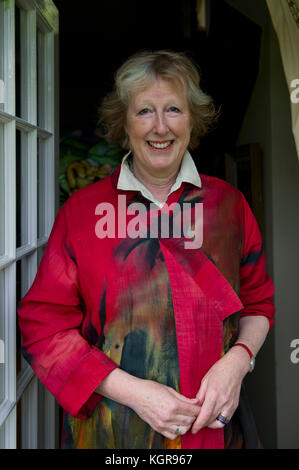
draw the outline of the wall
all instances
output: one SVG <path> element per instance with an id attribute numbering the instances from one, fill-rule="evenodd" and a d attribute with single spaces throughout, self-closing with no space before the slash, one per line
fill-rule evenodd
<path id="1" fill-rule="evenodd" d="M 290 360 L 290 343 L 292 339 L 299 338 L 299 310 L 297 301 L 299 249 L 298 243 L 299 237 L 299 164 L 291 128 L 290 99 L 282 64 L 278 42 L 265 3 L 260 0 L 227 0 L 227 2 L 251 18 L 263 27 L 263 42 L 259 75 L 252 98 L 239 138 L 240 145 L 252 142 L 259 142 L 263 151 L 263 169 L 265 237 L 264 241 L 268 270 L 275 284 L 276 319 L 275 326 L 269 335 L 263 348 L 258 355 L 256 371 L 246 382 L 260 435 L 265 448 L 299 448 L 299 364 L 293 364 Z"/>
<path id="2" fill-rule="evenodd" d="M 282 66 L 276 37 L 272 38 L 271 45 L 271 71 L 273 77 L 270 88 L 271 97 L 272 149 L 273 213 L 273 255 L 274 277 L 276 285 L 277 321 L 275 332 L 276 360 L 277 376 L 276 380 L 277 400 L 277 427 L 278 444 L 280 448 L 299 448 L 299 364 L 293 364 L 290 360 L 290 342 L 295 338 L 299 338 L 299 311 L 297 295 L 298 287 L 299 242 L 299 164 L 296 154 L 295 145 L 291 133 L 291 122 L 289 100 L 289 94 L 286 83 L 282 78 Z M 275 36 L 273 31 L 270 36 Z"/>

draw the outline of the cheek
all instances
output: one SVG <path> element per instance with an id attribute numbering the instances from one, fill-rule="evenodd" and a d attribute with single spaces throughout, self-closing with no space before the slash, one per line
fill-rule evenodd
<path id="1" fill-rule="evenodd" d="M 131 140 L 143 139 L 143 141 L 146 137 L 146 136 L 149 131 L 149 123 L 144 121 L 140 122 L 136 121 L 138 122 L 128 122 L 126 126 L 126 131 L 129 136 Z"/>
<path id="2" fill-rule="evenodd" d="M 175 133 L 183 139 L 185 140 L 183 141 L 190 139 L 190 135 L 191 133 L 192 127 L 190 123 L 190 119 L 189 117 L 185 117 L 184 119 L 179 122 L 176 123 L 174 128 L 173 129 Z"/>
<path id="3" fill-rule="evenodd" d="M 186 142 L 190 140 L 191 136 L 191 130 L 192 130 L 190 126 L 185 126 L 184 129 L 181 129 L 181 133 L 180 134 L 183 141 Z"/>

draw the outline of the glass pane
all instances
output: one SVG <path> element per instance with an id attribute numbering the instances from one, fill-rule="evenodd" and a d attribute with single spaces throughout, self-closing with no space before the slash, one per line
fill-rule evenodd
<path id="1" fill-rule="evenodd" d="M 18 310 L 20 301 L 24 296 L 29 288 L 29 284 L 28 279 L 29 279 L 28 272 L 28 257 L 19 260 L 16 264 L 16 307 Z M 17 375 L 22 369 L 22 361 L 21 346 L 22 342 L 20 330 L 17 321 L 17 336 L 16 340 L 17 362 Z"/>
<path id="2" fill-rule="evenodd" d="M 44 100 L 46 91 L 45 74 L 44 62 L 45 60 L 44 34 L 37 30 L 37 122 L 38 126 L 44 128 L 46 127 L 45 116 L 45 111 Z"/>
<path id="3" fill-rule="evenodd" d="M 16 96 L 15 95 L 16 103 L 16 115 L 21 117 L 21 42 L 20 19 L 21 15 L 20 10 L 16 5 L 15 10 L 15 82 L 15 86 L 16 86 L 15 90 Z"/>
<path id="4" fill-rule="evenodd" d="M 46 141 L 38 137 L 37 148 L 37 206 L 38 222 L 37 226 L 38 238 L 44 237 L 46 235 L 45 224 L 45 185 L 46 181 L 45 164 L 45 159 Z"/>
<path id="5" fill-rule="evenodd" d="M 0 110 L 3 111 L 4 109 L 4 52 L 4 21 L 4 6 L 3 2 L 0 2 Z"/>
<path id="6" fill-rule="evenodd" d="M 28 243 L 28 138 L 26 133 L 17 130 L 16 133 L 16 213 L 16 221 L 17 231 L 16 235 L 17 241 L 17 248 Z"/>
<path id="7" fill-rule="evenodd" d="M 4 132 L 3 125 L 0 124 L 0 256 L 4 254 L 5 248 L 5 237 L 4 239 L 5 231 L 5 224 L 4 220 L 5 214 L 4 197 L 5 189 L 4 166 Z"/>
<path id="8" fill-rule="evenodd" d="M 5 359 L 4 354 L 5 327 L 5 304 L 4 306 L 5 298 L 4 299 L 5 288 L 4 284 L 5 280 L 4 271 L 0 271 L 0 404 L 4 400 L 5 396 L 5 370 L 4 363 Z"/>
<path id="9" fill-rule="evenodd" d="M 28 119 L 27 112 L 27 99 L 26 95 L 27 91 L 27 83 L 26 76 L 28 67 L 26 57 L 26 47 L 25 38 L 27 38 L 26 23 L 25 19 L 27 13 L 16 5 L 15 10 L 15 71 L 16 115 L 25 119 Z"/>

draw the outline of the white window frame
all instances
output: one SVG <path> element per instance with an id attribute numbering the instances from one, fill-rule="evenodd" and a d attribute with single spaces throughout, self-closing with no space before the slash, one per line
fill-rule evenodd
<path id="1" fill-rule="evenodd" d="M 6 0 L 6 7 L 2 5 L 4 43 L 0 53 L 4 55 L 4 72 L 0 79 L 4 85 L 4 109 L 0 111 L 0 123 L 4 130 L 4 174 L 5 188 L 3 192 L 4 202 L 4 214 L 0 214 L 1 220 L 5 227 L 4 240 L 4 253 L 0 258 L 0 270 L 4 273 L 5 285 L 4 312 L 0 310 L 0 315 L 4 315 L 4 364 L 5 386 L 4 400 L 0 404 L 0 435 L 3 441 L 0 448 L 17 449 L 17 405 L 22 402 L 20 431 L 22 448 L 54 448 L 57 441 L 57 407 L 54 399 L 39 382 L 29 365 L 22 359 L 20 372 L 17 376 L 16 359 L 16 267 L 18 261 L 28 260 L 26 271 L 26 291 L 34 280 L 38 265 L 38 250 L 43 248 L 47 242 L 53 223 L 57 206 L 57 200 L 55 174 L 55 165 L 57 157 L 57 116 L 54 112 L 57 99 L 55 89 L 56 71 L 55 48 L 58 32 L 58 11 L 51 0 Z M 16 248 L 16 129 L 27 134 L 28 171 L 25 177 L 25 184 L 28 197 L 25 203 L 28 230 L 27 235 L 28 239 L 24 245 Z M 15 115 L 16 92 L 15 87 L 15 4 L 24 11 L 21 17 L 21 27 L 25 32 L 22 37 L 22 52 L 26 64 L 21 70 L 21 88 L 25 92 L 21 94 L 22 118 Z M 38 240 L 37 233 L 38 216 L 37 211 L 37 139 L 43 139 L 46 144 L 44 153 L 46 178 L 44 179 L 45 207 L 45 231 Z M 36 66 L 37 54 L 37 28 L 41 31 L 43 38 L 42 64 L 43 70 L 43 83 L 38 83 Z M 41 88 L 39 95 L 42 99 L 39 109 L 40 114 L 44 117 L 42 128 L 37 123 L 37 85 Z M 26 293 L 23 287 L 22 296 Z"/>

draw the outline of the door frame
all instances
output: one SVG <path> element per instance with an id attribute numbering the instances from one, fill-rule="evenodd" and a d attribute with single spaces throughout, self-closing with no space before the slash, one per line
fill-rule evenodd
<path id="1" fill-rule="evenodd" d="M 21 341 L 17 325 L 17 304 L 32 284 L 58 208 L 57 173 L 59 157 L 58 130 L 58 48 L 59 18 L 57 8 L 51 0 L 0 0 L 0 39 L 3 45 L 0 51 L 0 76 L 2 92 L 0 99 L 0 132 L 4 136 L 0 145 L 3 185 L 0 190 L 2 202 L 1 225 L 5 228 L 1 233 L 0 254 L 0 290 L 3 294 L 0 300 L 0 340 L 4 350 L 4 356 L 0 362 L 0 380 L 4 385 L 2 392 L 0 387 L 0 448 L 57 448 L 58 424 L 58 410 L 55 400 L 42 385 L 21 355 Z"/>

